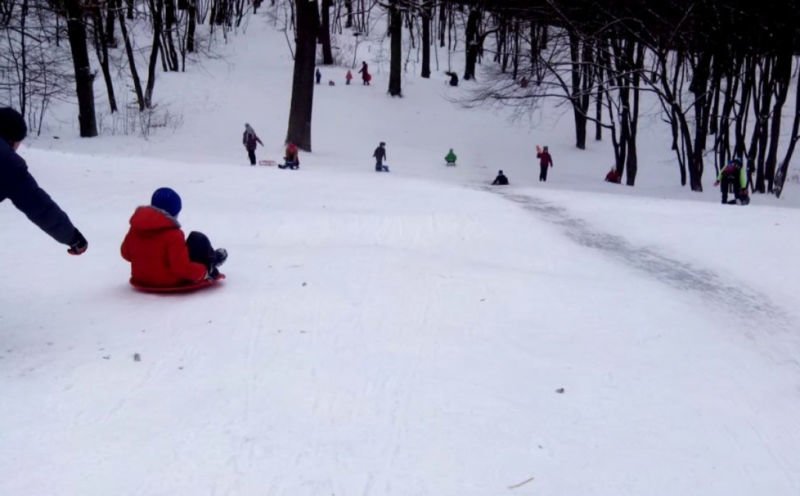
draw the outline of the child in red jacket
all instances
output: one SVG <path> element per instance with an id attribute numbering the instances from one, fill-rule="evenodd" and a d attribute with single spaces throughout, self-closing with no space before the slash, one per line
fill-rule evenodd
<path id="1" fill-rule="evenodd" d="M 289 142 L 286 147 L 284 160 L 284 164 L 279 164 L 279 168 L 283 169 L 287 168 L 292 169 L 298 169 L 300 164 L 299 159 L 297 146 L 293 143 Z"/>
<path id="2" fill-rule="evenodd" d="M 130 228 L 121 246 L 122 257 L 131 263 L 131 282 L 141 286 L 154 287 L 174 287 L 193 284 L 204 279 L 214 279 L 219 277 L 218 267 L 227 259 L 227 252 L 223 249 L 214 250 L 208 238 L 201 232 L 191 232 L 186 240 L 177 218 L 182 206 L 181 197 L 171 188 L 159 188 L 152 194 L 151 205 L 138 207 L 130 220 Z"/>
<path id="3" fill-rule="evenodd" d="M 546 182 L 547 179 L 548 167 L 553 167 L 553 161 L 547 146 L 541 147 L 538 144 L 536 147 L 537 156 L 540 162 L 540 172 L 539 181 Z"/>

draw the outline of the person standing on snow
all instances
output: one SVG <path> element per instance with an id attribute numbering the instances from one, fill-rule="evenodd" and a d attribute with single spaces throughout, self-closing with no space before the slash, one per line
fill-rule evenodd
<path id="1" fill-rule="evenodd" d="M 243 134 L 242 142 L 246 149 L 247 150 L 249 159 L 252 166 L 256 165 L 256 158 L 255 151 L 258 144 L 264 145 L 256 134 L 254 130 L 249 123 L 245 123 L 245 130 Z"/>
<path id="2" fill-rule="evenodd" d="M 364 85 L 368 85 L 370 84 L 371 76 L 368 71 L 368 66 L 366 62 L 362 60 L 362 66 L 360 70 L 358 72 L 362 74 L 362 84 Z"/>
<path id="3" fill-rule="evenodd" d="M 388 166 L 384 165 L 383 162 L 386 158 L 385 142 L 380 142 L 378 147 L 374 150 L 373 156 L 376 160 L 375 168 L 376 172 L 389 172 Z"/>
<path id="4" fill-rule="evenodd" d="M 75 228 L 68 216 L 37 183 L 28 170 L 25 160 L 16 153 L 21 143 L 27 136 L 27 125 L 22 115 L 13 108 L 4 107 L 0 109 L 0 202 L 10 199 L 17 209 L 26 215 L 28 219 L 59 243 L 69 246 L 68 253 L 72 255 L 79 255 L 85 252 L 88 247 L 88 242 L 77 228 Z"/>
<path id="5" fill-rule="evenodd" d="M 227 251 L 221 248 L 214 250 L 207 236 L 199 232 L 191 232 L 186 240 L 177 217 L 182 207 L 181 197 L 171 188 L 161 187 L 152 194 L 150 206 L 138 206 L 130 220 L 130 228 L 120 248 L 122 258 L 131 263 L 131 281 L 138 285 L 154 288 L 173 287 L 191 285 L 206 279 L 215 279 L 220 276 L 218 268 L 227 258 Z"/>
<path id="6" fill-rule="evenodd" d="M 747 184 L 747 175 L 740 158 L 733 158 L 725 167 L 721 169 L 714 184 L 715 186 L 720 185 L 723 204 L 727 204 L 728 190 L 732 185 L 734 192 L 734 199 L 730 204 L 740 203 L 741 205 L 745 205 L 749 204 L 749 200 Z"/>
<path id="7" fill-rule="evenodd" d="M 322 76 L 320 71 L 318 67 L 316 70 L 315 76 L 316 80 L 316 84 L 319 85 L 321 81 L 321 78 Z"/>
<path id="8" fill-rule="evenodd" d="M 350 70 L 348 70 L 345 77 L 346 81 L 346 85 L 350 85 L 350 83 L 353 78 L 352 74 Z"/>
<path id="9" fill-rule="evenodd" d="M 553 167 L 553 163 L 551 155 L 549 153 L 547 145 L 542 148 L 538 145 L 536 146 L 537 154 L 537 158 L 539 158 L 540 164 L 540 171 L 539 182 L 546 182 L 548 169 L 549 167 Z"/>

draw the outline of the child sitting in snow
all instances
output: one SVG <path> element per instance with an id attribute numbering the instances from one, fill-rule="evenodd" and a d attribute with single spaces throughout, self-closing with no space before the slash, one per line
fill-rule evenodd
<path id="1" fill-rule="evenodd" d="M 621 177 L 619 173 L 617 172 L 616 167 L 612 167 L 607 174 L 605 178 L 606 183 L 607 182 L 619 184 L 621 183 Z"/>
<path id="2" fill-rule="evenodd" d="M 218 268 L 227 259 L 227 251 L 223 249 L 214 250 L 208 238 L 201 232 L 191 232 L 186 240 L 177 218 L 182 206 L 181 197 L 171 188 L 159 188 L 153 193 L 150 206 L 138 206 L 130 220 L 130 228 L 121 246 L 121 256 L 131 263 L 131 282 L 141 286 L 157 288 L 177 287 L 196 283 L 206 279 L 217 279 L 220 275 Z"/>
<path id="3" fill-rule="evenodd" d="M 505 176 L 502 170 L 499 170 L 498 173 L 497 177 L 495 179 L 492 183 L 492 185 L 509 185 L 509 181 L 507 177 L 508 176 Z"/>
<path id="4" fill-rule="evenodd" d="M 278 167 L 284 169 L 286 168 L 293 169 L 299 169 L 299 163 L 298 148 L 294 143 L 290 142 L 287 145 L 285 152 L 285 163 Z"/>
<path id="5" fill-rule="evenodd" d="M 452 148 L 450 148 L 448 153 L 445 157 L 446 164 L 449 166 L 455 166 L 456 164 L 457 157 Z"/>

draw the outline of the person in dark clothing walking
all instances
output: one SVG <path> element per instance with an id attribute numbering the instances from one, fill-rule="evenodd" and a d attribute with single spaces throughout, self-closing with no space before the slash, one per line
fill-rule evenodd
<path id="1" fill-rule="evenodd" d="M 362 60 L 362 66 L 360 70 L 357 72 L 361 73 L 362 77 L 362 84 L 364 85 L 368 85 L 370 84 L 371 76 L 368 71 L 368 66 L 366 62 Z"/>
<path id="2" fill-rule="evenodd" d="M 316 80 L 316 84 L 320 85 L 322 75 L 318 67 L 316 70 L 315 76 Z"/>
<path id="3" fill-rule="evenodd" d="M 492 185 L 509 185 L 509 183 L 508 179 L 504 174 L 502 170 L 499 170 L 498 173 L 497 177 L 495 179 L 492 183 Z"/>
<path id="4" fill-rule="evenodd" d="M 386 158 L 385 142 L 380 142 L 379 146 L 374 150 L 373 156 L 376 160 L 375 168 L 376 172 L 389 172 L 388 166 L 384 165 L 383 162 Z"/>
<path id="5" fill-rule="evenodd" d="M 249 123 L 245 123 L 245 129 L 242 141 L 247 151 L 251 166 L 256 166 L 256 158 L 255 151 L 258 144 L 264 145 L 256 134 L 254 130 Z"/>
<path id="6" fill-rule="evenodd" d="M 21 114 L 10 107 L 0 108 L 0 202 L 10 199 L 17 209 L 24 213 L 28 219 L 59 243 L 69 246 L 68 253 L 72 255 L 79 255 L 85 252 L 88 247 L 88 242 L 77 228 L 75 228 L 68 216 L 37 183 L 28 170 L 25 160 L 16 153 L 20 144 L 27 137 L 27 126 Z"/>
<path id="7" fill-rule="evenodd" d="M 546 182 L 548 169 L 549 167 L 553 167 L 553 163 L 551 155 L 549 153 L 547 145 L 542 148 L 537 145 L 536 147 L 537 153 L 537 157 L 540 161 L 540 171 L 539 182 Z"/>

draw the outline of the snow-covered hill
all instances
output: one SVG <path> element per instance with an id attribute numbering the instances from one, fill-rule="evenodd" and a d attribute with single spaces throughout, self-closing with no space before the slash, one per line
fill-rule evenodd
<path id="1" fill-rule="evenodd" d="M 498 494 L 797 495 L 800 491 L 799 313 L 795 307 L 800 277 L 794 258 L 800 246 L 800 218 L 790 202 L 756 196 L 751 207 L 721 207 L 713 190 L 699 196 L 680 187 L 656 115 L 644 129 L 639 186 L 628 188 L 601 182 L 609 161 L 605 143 L 573 151 L 569 117 L 556 108 L 535 117 L 533 129 L 490 111 L 466 111 L 449 102 L 453 91 L 439 79 L 405 78 L 403 100 L 385 95 L 387 73 L 375 63 L 373 86 L 343 85 L 344 68 L 321 70 L 338 84 L 316 87 L 312 154 L 302 154 L 300 171 L 248 166 L 240 141 L 244 122 L 252 123 L 266 144 L 258 158 L 280 158 L 286 126 L 292 64 L 282 34 L 271 29 L 265 13 L 225 47 L 226 56 L 182 75 L 164 75 L 156 90 L 184 126 L 158 132 L 145 141 L 127 135 L 78 140 L 68 126 L 29 142 L 21 151 L 34 174 L 87 236 L 91 247 L 83 257 L 69 257 L 7 202 L 0 207 L 6 287 L 0 303 L 0 495 L 477 495 Z M 197 294 L 165 297 L 136 293 L 127 284 L 129 269 L 118 253 L 130 214 L 159 186 L 172 186 L 184 197 L 181 221 L 187 230 L 201 230 L 230 252 L 224 285 Z M 556 163 L 549 181 L 540 185 L 532 155 L 536 143 L 549 144 Z M 387 141 L 391 174 L 374 174 L 370 155 L 379 140 Z M 513 185 L 499 190 L 485 186 L 502 167 Z M 459 154 L 459 166 L 447 169 L 442 158 L 451 146 Z M 379 46 L 364 44 L 358 56 L 370 61 Z"/>

